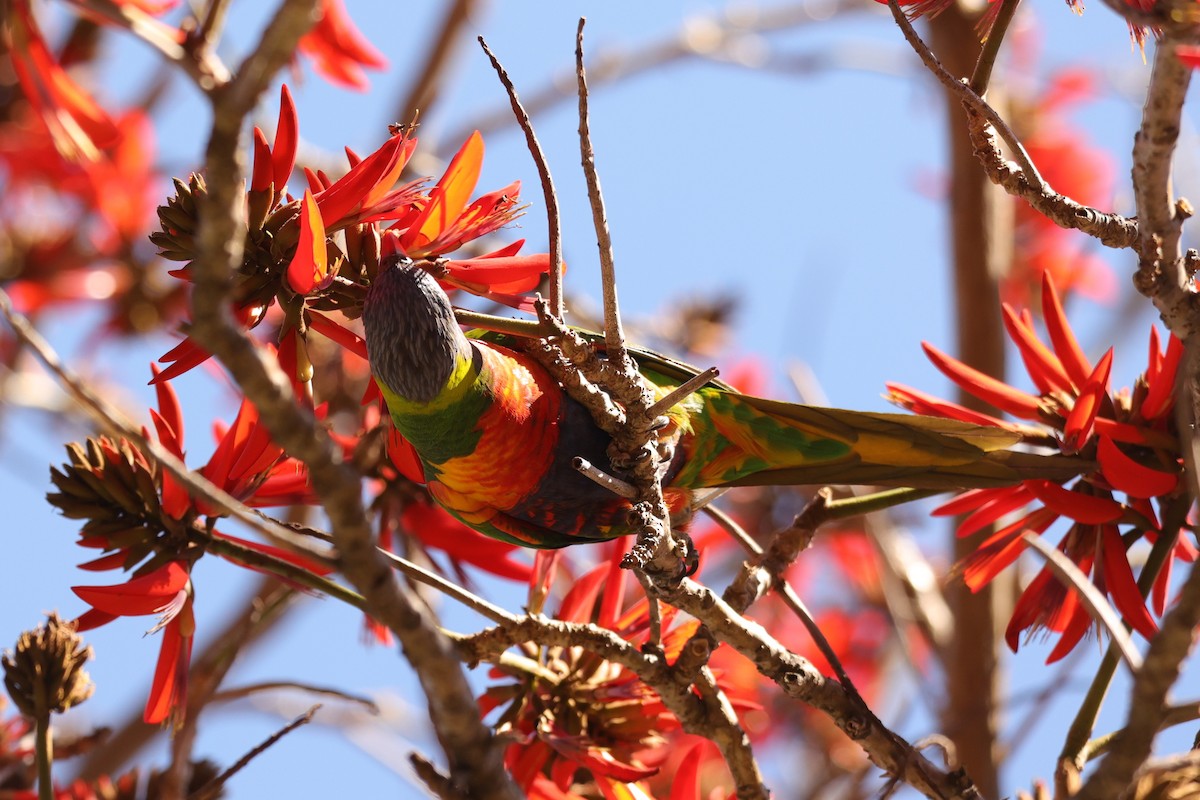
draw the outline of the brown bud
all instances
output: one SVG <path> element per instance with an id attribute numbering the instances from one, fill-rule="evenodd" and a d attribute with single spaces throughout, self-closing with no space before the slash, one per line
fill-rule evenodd
<path id="1" fill-rule="evenodd" d="M 92 655 L 92 648 L 83 646 L 82 639 L 75 631 L 74 623 L 61 620 L 56 613 L 51 613 L 45 624 L 21 634 L 13 651 L 6 651 L 0 661 L 5 672 L 4 682 L 10 696 L 23 714 L 36 718 L 42 718 L 50 712 L 62 712 L 82 702 L 92 695 L 94 687 L 83 666 Z"/>

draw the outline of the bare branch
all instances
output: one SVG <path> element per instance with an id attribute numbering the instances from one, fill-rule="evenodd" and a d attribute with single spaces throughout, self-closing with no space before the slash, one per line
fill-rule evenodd
<path id="1" fill-rule="evenodd" d="M 547 212 L 550 255 L 549 293 L 549 311 L 555 318 L 563 319 L 562 284 L 563 269 L 561 216 L 557 196 L 549 166 L 528 114 L 522 105 L 512 81 L 504 68 L 485 42 L 481 35 L 478 40 L 508 93 L 514 116 L 525 135 L 528 148 L 534 160 L 541 183 Z"/>
<path id="2" fill-rule="evenodd" d="M 1181 127 L 1182 109 L 1192 71 L 1180 61 L 1175 50 L 1185 39 L 1173 28 L 1167 30 L 1155 50 L 1154 64 L 1143 110 L 1142 123 L 1134 139 L 1132 177 L 1139 223 L 1138 251 L 1140 256 L 1135 285 L 1141 293 L 1150 298 L 1168 326 L 1180 339 L 1187 340 L 1200 330 L 1200 322 L 1197 318 L 1194 285 L 1180 246 L 1183 221 L 1193 212 L 1186 202 L 1173 200 L 1170 181 L 1171 166 Z"/>
<path id="3" fill-rule="evenodd" d="M 785 693 L 827 714 L 835 724 L 862 748 L 874 764 L 909 784 L 929 798 L 979 798 L 979 793 L 962 771 L 948 773 L 931 763 L 912 746 L 887 728 L 859 698 L 837 682 L 826 678 L 807 660 L 789 651 L 758 624 L 746 619 L 708 589 L 688 579 L 673 587 L 659 587 L 665 600 L 701 620 L 719 640 L 729 644 L 753 662 L 760 672 L 783 688 Z"/>
<path id="4" fill-rule="evenodd" d="M 1134 246 L 1138 236 L 1138 226 L 1135 221 L 1087 207 L 1053 190 L 1044 180 L 1027 154 L 1018 138 L 996 111 L 967 85 L 950 74 L 920 38 L 895 1 L 890 0 L 889 6 L 907 41 L 942 85 L 961 100 L 969 114 L 970 131 L 977 156 L 992 181 L 1000 185 L 1010 194 L 1022 197 L 1036 210 L 1061 227 L 1080 230 L 1094 237 L 1107 246 L 1121 248 Z M 1013 153 L 1016 164 L 1007 162 L 994 140 L 997 132 Z"/>

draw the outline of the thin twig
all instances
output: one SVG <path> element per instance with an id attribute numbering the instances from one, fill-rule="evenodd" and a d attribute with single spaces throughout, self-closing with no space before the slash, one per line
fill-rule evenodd
<path id="1" fill-rule="evenodd" d="M 1093 732 L 1103 704 L 1120 661 L 1115 644 L 1110 644 L 1096 669 L 1084 698 L 1068 729 L 1059 758 L 1060 765 L 1066 764 L 1077 773 L 1083 769 L 1085 761 L 1083 753 Z M 1139 593 L 1144 600 L 1148 598 L 1161 572 L 1174 556 L 1175 545 L 1192 503 L 1190 497 L 1182 496 L 1168 504 L 1162 515 L 1161 531 L 1150 552 L 1137 579 Z M 1126 625 L 1127 629 L 1132 630 L 1132 626 Z"/>
<path id="2" fill-rule="evenodd" d="M 226 19 L 230 0 L 209 0 L 193 37 L 202 49 L 211 50 L 219 38 Z"/>
<path id="3" fill-rule="evenodd" d="M 746 51 L 740 46 L 751 42 L 756 54 L 763 43 L 762 34 L 799 28 L 824 22 L 832 17 L 852 13 L 874 13 L 876 8 L 855 0 L 805 0 L 780 6 L 756 5 L 750 14 L 736 5 L 729 5 L 720 13 L 691 15 L 680 28 L 663 37 L 632 50 L 613 47 L 597 50 L 590 59 L 589 84 L 593 90 L 651 72 L 688 58 L 704 59 L 726 64 L 743 64 L 739 54 Z M 574 98 L 574 93 L 568 89 L 574 85 L 575 71 L 573 65 L 549 76 L 541 87 L 528 92 L 524 105 L 533 116 Z M 501 129 L 512 123 L 512 113 L 505 107 L 486 110 L 467 120 L 465 124 L 449 137 L 449 141 L 462 141 L 475 129 L 487 132 Z M 755 60 L 751 68 L 761 70 L 765 65 Z"/>
<path id="4" fill-rule="evenodd" d="M 1167 694 L 1179 678 L 1182 662 L 1191 650 L 1196 628 L 1200 623 L 1200 569 L 1193 568 L 1180 591 L 1175 604 L 1164 617 L 1158 635 L 1151 641 L 1142 667 L 1134 677 L 1126 723 L 1113 739 L 1109 750 L 1076 796 L 1075 800 L 1105 800 L 1119 795 L 1132 780 L 1137 770 L 1150 754 L 1153 740 L 1158 731 Z"/>
<path id="5" fill-rule="evenodd" d="M 597 484 L 619 496 L 628 499 L 635 499 L 638 495 L 638 490 L 634 486 L 607 473 L 594 466 L 591 462 L 581 457 L 575 457 L 572 462 L 572 467 Z"/>
<path id="6" fill-rule="evenodd" d="M 1045 559 L 1049 568 L 1064 586 L 1074 591 L 1093 619 L 1107 630 L 1119 653 L 1132 672 L 1136 673 L 1142 666 L 1142 658 L 1136 649 L 1119 616 L 1095 586 L 1074 562 L 1056 548 L 1049 545 L 1038 534 L 1027 532 L 1022 535 L 1025 543 Z"/>
<path id="7" fill-rule="evenodd" d="M 514 85 L 504 68 L 485 42 L 481 35 L 478 40 L 492 64 L 507 92 L 511 103 L 514 116 L 525 135 L 527 146 L 533 158 L 541 181 L 547 213 L 550 256 L 550 267 L 548 292 L 550 314 L 561 320 L 563 316 L 563 287 L 562 276 L 563 270 L 561 217 L 557 196 L 549 166 L 528 114 L 522 105 Z"/>
<path id="8" fill-rule="evenodd" d="M 1190 702 L 1172 705 L 1162 710 L 1160 721 L 1160 730 L 1194 721 L 1200 719 L 1200 700 L 1194 700 Z M 1090 761 L 1107 753 L 1124 729 L 1121 729 L 1090 740 L 1082 751 L 1081 755 L 1084 762 Z"/>
<path id="9" fill-rule="evenodd" d="M 1046 190 L 1045 182 L 1027 154 L 1017 136 L 995 110 L 964 82 L 951 74 L 920 37 L 898 4 L 897 0 L 889 0 L 888 5 L 893 17 L 907 41 L 929 70 L 945 88 L 955 95 L 968 107 L 984 118 L 994 127 L 1011 150 L 1026 178 L 1035 191 L 1040 193 Z"/>
<path id="10" fill-rule="evenodd" d="M 595 164 L 595 156 L 590 137 L 589 114 L 589 98 L 583 54 L 583 32 L 586 20 L 580 17 L 577 29 L 575 54 L 579 109 L 579 136 L 582 162 L 597 241 L 602 284 L 605 327 L 605 340 L 608 357 L 621 370 L 625 370 L 629 360 L 626 350 L 617 294 L 613 248 L 604 201 Z"/>
<path id="11" fill-rule="evenodd" d="M 204 786 L 194 792 L 189 796 L 189 800 L 211 800 L 218 796 L 223 786 L 239 771 L 285 736 L 298 728 L 311 722 L 316 712 L 320 709 L 322 705 L 318 704 L 313 706 L 304 714 L 298 717 L 280 729 L 247 753 L 234 764 Z"/>
<path id="12" fill-rule="evenodd" d="M 969 83 L 971 90 L 980 97 L 985 96 L 1000 48 L 1010 24 L 1016 13 L 1020 0 L 1001 0 L 1001 6 L 981 50 Z"/>
<path id="13" fill-rule="evenodd" d="M 719 370 L 715 367 L 710 367 L 669 392 L 646 410 L 646 416 L 652 420 L 656 420 L 660 416 L 668 411 L 677 404 L 719 376 Z"/>
<path id="14" fill-rule="evenodd" d="M 485 617 L 497 623 L 506 623 L 514 621 L 516 617 L 500 607 L 495 605 L 462 587 L 400 556 L 380 548 L 379 553 L 391 563 L 395 569 L 410 578 L 435 589 L 456 600 Z"/>
<path id="15" fill-rule="evenodd" d="M 381 713 L 378 704 L 368 698 L 348 693 L 340 689 L 290 681 L 266 681 L 232 688 L 215 693 L 211 698 L 211 702 L 232 702 L 250 697 L 256 694 L 280 690 L 290 690 L 305 693 L 330 696 L 349 703 L 358 704 L 374 715 Z"/>
<path id="16" fill-rule="evenodd" d="M 947 773 L 930 762 L 910 744 L 884 726 L 864 702 L 837 682 L 826 678 L 806 659 L 789 651 L 759 625 L 746 619 L 705 587 L 685 578 L 676 585 L 662 589 L 665 599 L 681 610 L 697 618 L 711 630 L 718 640 L 729 644 L 750 660 L 763 675 L 778 684 L 787 695 L 826 713 L 836 725 L 861 747 L 873 763 L 929 797 L 941 800 L 977 800 L 980 794 L 962 772 Z"/>

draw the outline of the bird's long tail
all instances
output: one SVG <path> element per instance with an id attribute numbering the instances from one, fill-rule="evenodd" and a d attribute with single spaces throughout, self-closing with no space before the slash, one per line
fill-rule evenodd
<path id="1" fill-rule="evenodd" d="M 1011 485 L 1030 478 L 1064 481 L 1089 469 L 1087 460 L 1061 455 L 1044 455 L 1013 450 L 1021 436 L 1005 429 L 980 426 L 942 418 L 829 409 L 757 398 L 729 392 L 708 390 L 703 414 L 692 417 L 693 434 L 686 464 L 676 483 L 693 488 L 777 484 L 846 484 L 903 486 L 944 490 Z"/>

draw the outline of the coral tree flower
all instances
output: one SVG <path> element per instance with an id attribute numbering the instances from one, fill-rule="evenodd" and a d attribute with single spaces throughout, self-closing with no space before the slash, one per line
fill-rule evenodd
<path id="1" fill-rule="evenodd" d="M 117 586 L 76 586 L 71 589 L 92 608 L 78 619 L 78 631 L 88 630 L 123 616 L 160 615 L 159 622 L 150 632 L 163 631 L 163 639 L 149 696 L 144 712 L 144 721 L 151 724 L 163 723 L 173 711 L 181 711 L 186 695 L 187 672 L 195 628 L 192 606 L 192 589 L 188 566 L 182 562 L 171 561 L 156 570 Z"/>
<path id="2" fill-rule="evenodd" d="M 582 769 L 605 797 L 650 797 L 643 781 L 657 774 L 682 734 L 680 724 L 658 696 L 633 673 L 582 648 L 544 648 L 536 674 L 505 666 L 492 669 L 492 677 L 507 677 L 514 682 L 492 685 L 479 700 L 484 714 L 503 707 L 496 727 L 517 739 L 506 751 L 506 763 L 517 783 L 533 797 L 571 797 Z M 625 588 L 628 572 L 619 567 L 625 549 L 620 542 L 606 543 L 610 558 L 571 584 L 554 618 L 574 623 L 593 623 L 614 632 L 636 646 L 648 642 L 650 613 L 644 596 L 627 605 Z M 662 646 L 668 660 L 674 661 L 699 624 L 694 620 L 678 623 L 673 608 L 664 611 Z M 539 554 L 538 565 L 530 579 L 530 608 L 539 608 L 557 569 L 559 554 Z M 718 674 L 718 682 L 740 709 L 747 705 Z M 697 765 L 691 765 L 683 774 L 694 774 Z"/>
<path id="3" fill-rule="evenodd" d="M 246 329 L 258 326 L 273 308 L 287 309 L 279 340 L 299 338 L 299 364 L 306 365 L 307 335 L 313 330 L 343 346 L 360 336 L 329 317 L 317 316 L 318 311 L 349 311 L 359 304 L 383 257 L 396 253 L 428 261 L 447 289 L 461 289 L 517 307 L 528 306 L 531 292 L 549 267 L 548 254 L 520 255 L 523 239 L 477 256 L 455 259 L 452 253 L 470 242 L 499 230 L 520 215 L 518 182 L 471 200 L 480 173 L 484 148 L 478 131 L 468 138 L 435 186 L 427 192 L 423 180 L 398 183 L 418 143 L 400 129 L 364 158 L 347 149 L 348 171 L 335 181 L 321 171 L 303 170 L 309 189 L 296 201 L 285 190 L 295 164 L 300 121 L 286 85 L 281 91 L 279 116 L 274 143 L 259 129 L 254 129 L 253 164 L 247 200 L 247 250 L 232 296 L 232 311 Z M 161 228 L 150 237 L 168 260 L 190 261 L 194 254 L 197 196 L 206 192 L 202 178 L 194 175 L 188 183 L 176 181 L 176 196 L 158 209 Z M 159 360 L 170 364 L 156 380 L 171 380 L 209 359 L 210 355 L 188 337 Z M 190 263 L 170 274 L 190 281 Z M 306 382 L 311 376 L 302 369 L 297 377 Z"/>
<path id="4" fill-rule="evenodd" d="M 321 18 L 299 42 L 298 51 L 312 59 L 315 71 L 331 82 L 345 88 L 364 91 L 369 87 L 364 68 L 383 69 L 388 65 L 387 59 L 371 44 L 355 26 L 346 10 L 343 0 L 322 0 L 320 7 Z"/>
<path id="5" fill-rule="evenodd" d="M 1017 486 L 969 491 L 940 506 L 935 515 L 964 515 L 957 532 L 963 537 L 1003 522 L 961 566 L 966 584 L 976 591 L 1017 559 L 1025 548 L 1025 533 L 1042 534 L 1061 518 L 1071 526 L 1058 546 L 1111 600 L 1126 621 L 1145 637 L 1153 636 L 1157 627 L 1137 586 L 1126 551 L 1130 542 L 1144 536 L 1152 541 L 1161 533 L 1156 509 L 1174 497 L 1182 468 L 1172 414 L 1174 384 L 1183 346 L 1173 335 L 1163 350 L 1156 330 L 1151 328 L 1148 366 L 1131 391 L 1110 391 L 1111 349 L 1095 365 L 1083 354 L 1065 316 L 1052 277 L 1043 274 L 1042 310 L 1050 341 L 1049 347 L 1036 335 L 1031 314 L 1004 306 L 1004 322 L 1037 392 L 1022 391 L 980 373 L 925 344 L 932 362 L 965 391 L 1026 422 L 1014 423 L 974 412 L 900 385 L 888 384 L 891 400 L 911 410 L 999 426 L 1022 433 L 1028 442 L 1094 460 L 1095 469 L 1068 486 L 1044 480 L 1027 480 Z M 1021 595 L 1005 636 L 1015 651 L 1022 632 L 1041 630 L 1060 634 L 1049 660 L 1054 661 L 1068 653 L 1092 627 L 1092 620 L 1076 596 L 1044 568 Z M 1157 577 L 1152 600 L 1156 612 L 1162 613 L 1170 574 L 1167 568 Z M 1193 560 L 1197 552 L 1184 538 L 1174 541 L 1174 557 Z M 1131 526 L 1131 534 L 1121 535 L 1121 525 Z"/>
<path id="6" fill-rule="evenodd" d="M 209 536 L 283 560 L 319 575 L 329 574 L 327 568 L 292 552 L 220 533 L 199 518 L 221 514 L 190 493 L 169 471 L 145 456 L 128 441 L 90 440 L 87 448 L 71 445 L 72 462 L 51 475 L 60 492 L 47 497 L 69 517 L 86 519 L 78 544 L 104 552 L 100 557 L 79 565 L 87 571 L 132 570 L 133 578 L 117 586 L 77 586 L 72 590 L 92 607 L 80 619 L 80 630 L 93 628 L 123 616 L 162 615 L 152 632 L 163 631 L 163 642 L 145 714 L 146 721 L 156 723 L 181 713 L 186 696 L 186 675 L 195 625 L 192 607 L 194 588 L 189 577 L 192 563 L 202 555 Z M 232 426 L 217 431 L 217 448 L 199 473 L 237 499 L 254 507 L 314 500 L 305 469 L 270 440 L 253 406 L 245 400 Z M 158 409 L 150 412 L 159 443 L 180 460 L 184 459 L 184 431 L 178 398 L 168 383 L 156 384 Z M 248 567 L 235 556 L 222 554 L 226 559 Z"/>

